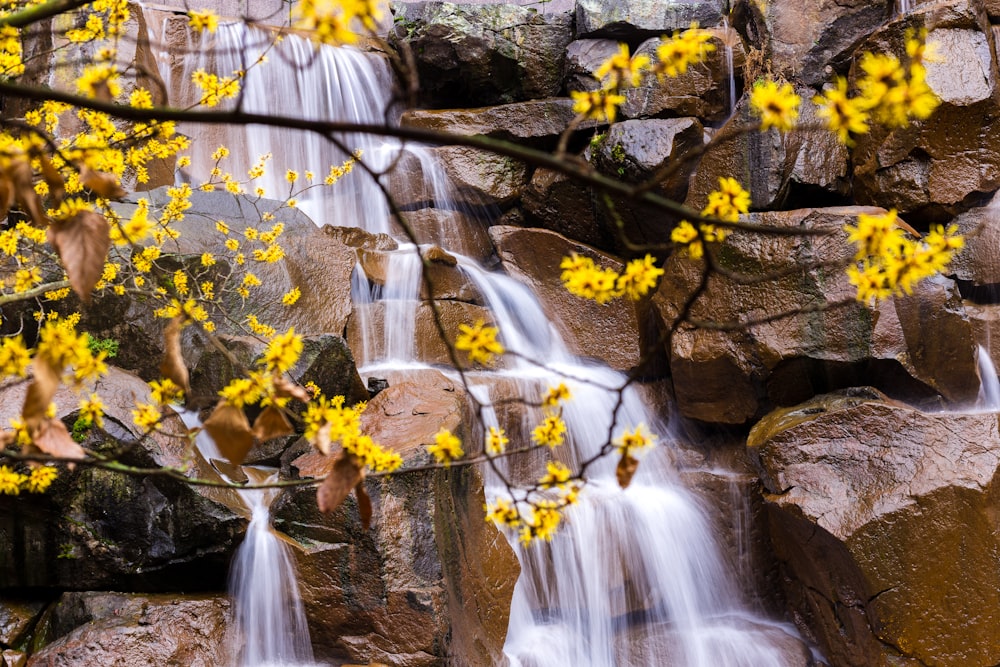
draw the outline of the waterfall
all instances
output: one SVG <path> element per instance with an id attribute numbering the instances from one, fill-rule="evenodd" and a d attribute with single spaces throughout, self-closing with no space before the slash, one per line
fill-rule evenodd
<path id="1" fill-rule="evenodd" d="M 671 461 L 672 437 L 661 419 L 646 407 L 634 386 L 623 388 L 620 409 L 611 414 L 625 377 L 603 366 L 574 358 L 531 290 L 506 275 L 486 270 L 459 241 L 470 233 L 465 228 L 439 228 L 430 242 L 442 244 L 477 288 L 501 332 L 506 348 L 522 356 L 506 360 L 502 370 L 470 373 L 473 394 L 485 404 L 483 428 L 511 417 L 498 401 L 501 384 L 532 401 L 548 386 L 565 381 L 574 396 L 564 407 L 569 442 L 557 453 L 570 467 L 594 456 L 610 431 L 644 424 L 661 435 L 661 447 L 646 456 L 628 490 L 618 488 L 609 456 L 587 470 L 589 482 L 578 506 L 569 509 L 563 526 L 552 542 L 523 547 L 513 534 L 507 536 L 523 567 L 515 590 L 505 651 L 515 667 L 636 667 L 671 664 L 692 667 L 785 667 L 775 634 L 797 636 L 790 627 L 755 617 L 746 607 L 701 506 L 683 484 Z M 305 117 L 383 121 L 390 102 L 387 73 L 377 58 L 347 49 L 316 48 L 290 34 L 271 55 L 271 64 L 248 75 L 244 109 L 265 112 L 292 108 Z M 361 352 L 363 371 L 415 364 L 414 319 L 420 288 L 418 248 L 404 238 L 391 259 L 384 285 L 371 284 L 359 266 L 351 284 L 360 314 L 377 305 L 384 307 L 382 336 L 368 332 Z M 259 153 L 273 152 L 278 180 L 267 189 L 280 195 L 284 168 L 313 169 L 319 174 L 345 156 L 309 136 L 256 127 L 243 138 L 227 141 L 231 148 L 251 164 Z M 391 231 L 382 196 L 355 171 L 350 181 L 337 185 L 330 200 L 314 199 L 307 211 L 319 224 L 355 225 L 374 232 Z M 257 57 L 235 46 L 254 43 L 255 32 L 237 25 L 220 27 L 214 46 L 230 49 L 231 62 L 216 58 L 210 69 L 223 73 Z M 424 202 L 453 209 L 430 151 L 408 146 L 426 182 Z M 385 166 L 402 149 L 391 142 L 353 135 L 343 143 L 362 148 L 376 170 Z M 510 463 L 509 474 L 524 483 L 537 478 L 538 455 Z M 199 141 L 192 168 L 196 182 L 211 166 L 212 141 Z M 538 410 L 521 405 L 521 431 L 538 421 Z M 505 492 L 498 478 L 484 471 L 488 497 Z M 255 569 L 269 551 L 253 546 L 247 553 Z M 240 575 L 238 566 L 233 581 L 254 582 L 256 575 Z M 268 535 L 265 511 L 260 512 L 261 535 Z M 247 619 L 266 615 L 247 610 Z M 297 655 L 266 660 L 305 659 Z M 252 92 L 259 85 L 267 95 Z"/>
<path id="2" fill-rule="evenodd" d="M 252 514 L 244 539 L 234 556 L 229 579 L 229 591 L 232 599 L 238 641 L 230 651 L 240 667 L 305 667 L 314 664 L 310 636 L 303 605 L 299 595 L 294 564 L 288 546 L 270 527 L 270 505 L 277 495 L 276 489 L 250 489 L 239 491 L 239 495 Z M 207 432 L 201 430 L 196 439 L 196 446 L 207 461 L 223 459 L 217 447 Z M 249 477 L 257 483 L 277 480 L 277 471 L 263 468 L 246 468 Z M 201 425 L 197 413 L 186 411 L 178 413 L 189 429 Z"/>
<path id="3" fill-rule="evenodd" d="M 1000 380 L 987 347 L 980 345 L 977 350 L 977 367 L 981 384 L 976 407 L 980 410 L 987 412 L 1000 412 Z"/>

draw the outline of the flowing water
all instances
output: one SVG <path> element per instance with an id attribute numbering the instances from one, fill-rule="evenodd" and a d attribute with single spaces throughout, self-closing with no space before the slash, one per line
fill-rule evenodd
<path id="1" fill-rule="evenodd" d="M 512 604 L 506 651 L 513 665 L 523 667 L 630 667 L 672 665 L 691 667 L 782 667 L 786 664 L 773 637 L 795 635 L 789 628 L 754 616 L 748 611 L 703 509 L 681 482 L 671 460 L 671 438 L 665 424 L 645 406 L 636 388 L 621 389 L 625 378 L 610 369 L 573 357 L 530 289 L 505 275 L 485 270 L 458 242 L 471 234 L 467 228 L 441 228 L 431 240 L 453 253 L 493 314 L 507 348 L 539 363 L 514 358 L 497 372 L 472 374 L 473 395 L 485 403 L 514 393 L 532 400 L 549 386 L 565 380 L 574 394 L 563 412 L 570 431 L 560 456 L 570 467 L 593 456 L 609 435 L 642 423 L 662 436 L 661 445 L 644 459 L 631 486 L 623 492 L 614 481 L 614 462 L 606 459 L 587 471 L 590 481 L 580 504 L 569 512 L 563 528 L 552 542 L 524 548 L 512 534 L 508 537 L 523 566 Z M 390 104 L 388 71 L 378 58 L 345 49 L 316 49 L 297 37 L 287 36 L 266 67 L 252 72 L 245 89 L 262 88 L 262 94 L 248 93 L 244 109 L 278 113 L 292 109 L 300 116 L 381 122 Z M 379 303 L 384 309 L 382 332 L 367 331 L 362 350 L 354 350 L 367 370 L 421 364 L 415 357 L 414 320 L 420 286 L 417 247 L 404 242 L 392 257 L 385 285 L 372 285 L 358 268 L 352 287 L 360 313 Z M 252 572 L 290 569 L 267 545 L 266 500 L 258 497 L 247 543 L 234 570 L 234 592 L 244 626 L 272 615 L 264 603 L 281 599 L 278 590 L 254 591 L 262 578 L 278 588 L 296 589 L 292 580 L 281 583 Z M 266 188 L 280 196 L 285 168 L 321 173 L 345 156 L 314 137 L 254 127 L 245 137 L 227 137 L 226 144 L 248 165 L 261 153 L 274 152 L 276 181 Z M 311 200 L 306 211 L 319 223 L 357 226 L 373 232 L 390 231 L 384 200 L 357 170 L 336 188 L 332 198 Z M 229 60 L 189 64 L 225 73 L 257 57 L 235 47 L 261 41 L 259 34 L 239 25 L 222 27 L 213 46 L 230 49 Z M 442 177 L 429 151 L 410 147 L 428 184 L 426 199 L 441 208 L 449 206 Z M 362 136 L 343 137 L 345 145 L 364 149 L 364 159 L 380 170 L 401 149 L 389 142 Z M 529 430 L 539 415 L 528 407 L 518 412 L 487 406 L 483 413 L 488 423 L 494 419 L 512 432 Z M 244 665 L 309 659 L 293 647 L 278 657 L 248 644 Z M 206 177 L 214 144 L 200 141 L 192 169 L 195 182 Z M 536 479 L 540 457 L 514 462 L 509 474 L 525 481 Z M 306 630 L 297 612 L 283 622 L 284 632 L 300 637 Z M 487 472 L 487 495 L 501 493 L 502 485 Z M 619 390 L 623 394 L 618 410 L 613 410 Z M 184 80 L 189 71 L 174 74 Z"/>
<path id="2" fill-rule="evenodd" d="M 976 409 L 987 412 L 1000 412 L 1000 381 L 995 367 L 992 361 L 988 347 L 980 345 L 977 350 L 977 366 L 981 384 Z"/>

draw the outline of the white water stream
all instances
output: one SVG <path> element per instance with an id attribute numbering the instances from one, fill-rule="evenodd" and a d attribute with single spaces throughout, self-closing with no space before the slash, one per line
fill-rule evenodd
<path id="1" fill-rule="evenodd" d="M 505 651 L 515 667 L 660 667 L 784 667 L 786 663 L 773 637 L 795 632 L 749 613 L 705 514 L 672 467 L 670 436 L 658 415 L 650 413 L 636 390 L 628 388 L 617 415 L 610 413 L 622 375 L 573 357 L 530 290 L 507 276 L 485 270 L 458 248 L 449 247 L 492 311 L 507 348 L 544 364 L 544 368 L 517 359 L 498 372 L 475 374 L 476 393 L 479 400 L 497 399 L 498 386 L 534 400 L 545 387 L 565 380 L 574 393 L 563 414 L 571 432 L 559 455 L 571 466 L 592 456 L 605 440 L 614 420 L 616 433 L 643 423 L 662 436 L 661 447 L 645 458 L 630 488 L 623 492 L 614 481 L 614 461 L 602 461 L 588 471 L 590 482 L 579 506 L 571 510 L 553 542 L 524 548 L 510 536 L 523 569 L 515 591 Z M 289 35 L 264 67 L 248 76 L 244 109 L 309 117 L 381 122 L 390 99 L 387 70 L 377 57 L 343 49 L 315 49 L 303 40 Z M 403 245 L 393 256 L 386 285 L 374 290 L 358 271 L 353 288 L 361 304 L 380 299 L 386 308 L 382 332 L 366 332 L 365 348 L 354 352 L 370 369 L 419 364 L 414 347 L 414 313 L 419 302 L 419 263 L 413 245 Z M 240 618 L 249 635 L 249 624 L 272 617 L 282 633 L 309 639 L 299 611 L 280 621 L 281 610 L 271 611 L 266 603 L 288 606 L 281 594 L 296 587 L 293 580 L 278 581 L 276 570 L 293 571 L 269 545 L 265 498 L 259 496 L 254 502 L 254 520 L 232 577 Z M 226 137 L 232 164 L 252 164 L 259 153 L 274 152 L 276 182 L 267 186 L 269 192 L 283 194 L 285 168 L 321 173 L 345 157 L 314 137 L 253 127 L 244 137 Z M 359 227 L 376 233 L 389 230 L 385 202 L 362 174 L 356 172 L 336 187 L 330 200 L 314 199 L 305 207 L 316 222 Z M 202 53 L 221 47 L 230 50 L 232 61 L 193 62 L 188 65 L 225 73 L 257 58 L 255 52 L 237 47 L 262 41 L 259 34 L 233 24 L 221 27 L 213 44 L 196 45 Z M 260 649 L 252 642 L 243 658 L 248 667 L 310 660 L 298 646 Z M 351 135 L 344 143 L 365 149 L 364 158 L 380 169 L 399 148 L 379 139 Z M 216 142 L 198 140 L 192 169 L 195 182 L 205 178 Z M 418 152 L 435 203 L 445 206 L 442 184 L 426 153 Z M 441 230 L 436 243 L 463 238 L 463 229 Z M 522 429 L 536 422 L 539 415 L 524 409 Z M 487 494 L 499 493 L 495 480 L 487 477 Z M 487 410 L 492 419 L 510 419 L 499 410 Z M 529 470 L 538 461 L 518 463 Z M 267 590 L 253 589 L 266 581 Z"/>

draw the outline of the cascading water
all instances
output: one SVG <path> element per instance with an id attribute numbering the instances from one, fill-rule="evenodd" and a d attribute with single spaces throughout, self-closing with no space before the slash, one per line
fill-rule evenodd
<path id="1" fill-rule="evenodd" d="M 980 345 L 977 350 L 977 366 L 981 384 L 976 409 L 988 412 L 1000 412 L 1000 380 L 987 347 Z"/>
<path id="2" fill-rule="evenodd" d="M 505 652 L 519 667 L 636 667 L 651 665 L 782 667 L 785 663 L 773 640 L 774 630 L 795 632 L 749 614 L 714 540 L 708 520 L 671 465 L 669 437 L 659 449 L 646 457 L 630 487 L 623 492 L 614 481 L 614 461 L 604 460 L 588 470 L 589 483 L 580 504 L 568 513 L 564 526 L 551 543 L 522 547 L 513 534 L 510 541 L 522 564 L 522 574 L 515 591 Z M 615 416 L 609 411 L 625 378 L 610 370 L 572 357 L 538 302 L 525 286 L 502 274 L 486 271 L 460 248 L 446 247 L 475 285 L 500 328 L 506 348 L 544 365 L 513 358 L 500 372 L 471 374 L 474 394 L 488 404 L 499 380 L 530 400 L 550 385 L 565 381 L 574 393 L 563 414 L 569 427 L 568 445 L 559 453 L 570 466 L 594 456 L 614 424 L 616 432 L 642 423 L 663 434 L 666 427 L 645 408 L 635 388 L 627 387 Z M 266 112 L 293 108 L 298 116 L 383 122 L 390 99 L 387 73 L 376 58 L 345 49 L 319 49 L 292 35 L 271 53 L 271 64 L 253 70 L 245 83 L 244 109 Z M 414 245 L 405 242 L 391 259 L 385 284 L 374 289 L 358 270 L 352 289 L 366 306 L 383 303 L 385 338 L 377 342 L 370 331 L 360 355 L 368 368 L 414 364 L 413 314 L 418 305 L 420 262 Z M 273 171 L 280 180 L 268 191 L 284 195 L 280 181 L 286 167 L 320 173 L 345 157 L 309 135 L 297 136 L 256 128 L 247 137 L 225 141 L 251 165 L 258 153 L 275 152 Z M 361 227 L 374 233 L 390 229 L 384 200 L 359 173 L 338 185 L 331 200 L 314 200 L 307 209 L 317 222 Z M 192 64 L 222 73 L 254 61 L 257 54 L 236 47 L 253 42 L 254 32 L 240 25 L 221 27 L 214 46 L 229 50 L 228 60 Z M 345 145 L 364 149 L 364 160 L 381 169 L 400 147 L 362 136 L 343 137 Z M 428 202 L 446 205 L 438 170 L 423 151 L 416 150 L 424 176 L 432 180 Z M 211 165 L 212 142 L 200 142 L 202 151 L 193 155 L 193 177 L 204 179 Z M 426 241 L 447 245 L 468 232 L 451 228 Z M 487 494 L 499 494 L 503 488 L 487 473 Z M 525 407 L 521 431 L 539 417 Z M 509 418 L 488 406 L 482 413 L 489 419 Z M 254 583 L 256 575 L 241 575 L 239 580 Z M 530 470 L 532 460 L 512 463 Z M 247 619 L 271 613 L 252 611 Z M 290 64 L 292 73 L 275 65 Z"/>
<path id="3" fill-rule="evenodd" d="M 230 573 L 229 588 L 233 603 L 237 642 L 232 648 L 232 655 L 240 667 L 306 667 L 314 664 L 309 632 L 304 609 L 298 591 L 295 569 L 288 546 L 275 534 L 270 525 L 270 505 L 277 495 L 274 489 L 250 489 L 238 492 L 251 513 L 251 520 L 244 538 L 234 557 Z M 207 460 L 223 460 L 217 447 L 207 432 L 201 431 L 196 438 L 196 447 Z M 277 471 L 260 468 L 247 468 L 248 476 L 256 483 L 271 481 L 277 478 Z M 190 429 L 201 425 L 196 412 L 183 412 L 179 415 Z"/>

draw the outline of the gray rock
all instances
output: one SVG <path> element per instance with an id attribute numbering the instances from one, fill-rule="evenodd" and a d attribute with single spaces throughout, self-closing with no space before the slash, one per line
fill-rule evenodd
<path id="1" fill-rule="evenodd" d="M 411 49 L 417 62 L 421 94 L 434 102 L 433 106 L 462 107 L 501 103 L 556 95 L 560 88 L 566 46 L 572 40 L 572 17 L 571 13 L 542 14 L 533 9 L 509 5 L 483 5 L 428 2 L 420 4 L 396 5 L 395 10 L 395 26 L 390 38 L 399 47 Z"/>
<path id="2" fill-rule="evenodd" d="M 621 41 L 687 29 L 693 21 L 704 27 L 712 27 L 722 22 L 725 4 L 717 0 L 702 0 L 659 2 L 655 0 L 576 0 L 576 30 L 579 37 L 610 37 Z"/>

